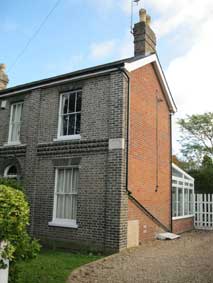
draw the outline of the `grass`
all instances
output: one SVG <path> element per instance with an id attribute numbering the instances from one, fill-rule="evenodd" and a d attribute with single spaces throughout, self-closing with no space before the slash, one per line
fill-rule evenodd
<path id="1" fill-rule="evenodd" d="M 18 264 L 18 268 L 20 271 L 20 282 L 23 283 L 65 283 L 71 271 L 80 266 L 101 258 L 101 256 L 74 254 L 66 252 L 59 251 L 55 251 L 51 250 L 52 251 L 42 251 L 37 257 L 37 258 L 27 262 L 22 262 Z"/>

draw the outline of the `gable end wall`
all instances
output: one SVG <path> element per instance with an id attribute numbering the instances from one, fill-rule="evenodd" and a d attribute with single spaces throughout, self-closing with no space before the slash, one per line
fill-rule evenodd
<path id="1" fill-rule="evenodd" d="M 130 73 L 131 83 L 130 106 L 129 160 L 128 181 L 128 187 L 134 197 L 163 224 L 169 228 L 171 221 L 170 202 L 171 204 L 170 185 L 171 180 L 170 153 L 170 115 L 166 101 L 152 64 L 149 64 Z M 157 232 L 162 231 L 162 229 L 151 221 L 148 217 L 129 200 L 128 215 L 128 220 L 139 220 L 140 226 L 140 241 L 147 239 L 154 238 Z"/>

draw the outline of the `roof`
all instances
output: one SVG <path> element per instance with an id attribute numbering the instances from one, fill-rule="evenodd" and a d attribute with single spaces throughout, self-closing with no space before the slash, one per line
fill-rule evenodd
<path id="1" fill-rule="evenodd" d="M 24 92 L 40 88 L 45 86 L 49 86 L 62 83 L 62 82 L 66 82 L 75 79 L 79 79 L 81 78 L 104 73 L 116 70 L 117 69 L 123 69 L 129 72 L 133 71 L 148 64 L 152 63 L 156 71 L 159 80 L 165 95 L 169 108 L 172 113 L 176 112 L 176 106 L 173 99 L 167 82 L 161 66 L 157 54 L 149 54 L 145 56 L 140 56 L 128 58 L 88 68 L 72 72 L 61 75 L 48 78 L 28 83 L 0 90 L 0 97 L 4 97 L 10 95 L 17 94 L 21 92 Z"/>
<path id="2" fill-rule="evenodd" d="M 194 178 L 185 171 L 178 166 L 174 163 L 172 163 L 172 167 L 178 171 L 178 172 L 182 173 L 182 174 L 187 176 L 190 180 L 194 181 Z"/>

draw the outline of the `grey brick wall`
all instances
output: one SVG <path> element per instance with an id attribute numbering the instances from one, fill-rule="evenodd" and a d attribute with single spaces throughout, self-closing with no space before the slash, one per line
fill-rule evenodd
<path id="1" fill-rule="evenodd" d="M 109 139 L 126 139 L 126 115 L 127 87 L 125 78 L 120 71 L 107 75 L 49 88 L 35 90 L 24 95 L 16 95 L 7 99 L 7 108 L 0 111 L 0 175 L 2 175 L 6 164 L 17 162 L 20 166 L 20 172 L 31 206 L 31 224 L 30 229 L 31 233 L 44 242 L 53 245 L 62 245 L 68 247 L 84 247 L 108 251 L 117 251 L 126 247 L 127 237 L 127 195 L 125 189 L 125 168 L 126 156 L 125 149 L 108 150 Z M 76 228 L 49 227 L 47 222 L 52 221 L 54 190 L 55 166 L 59 161 L 60 165 L 68 161 L 78 160 L 80 167 L 80 180 L 78 196 L 77 222 L 80 227 Z M 60 92 L 82 88 L 82 100 L 81 141 L 56 142 L 58 122 Z M 9 124 L 10 104 L 18 100 L 24 100 L 23 117 L 21 132 L 21 138 L 22 146 L 3 146 L 7 141 Z"/>

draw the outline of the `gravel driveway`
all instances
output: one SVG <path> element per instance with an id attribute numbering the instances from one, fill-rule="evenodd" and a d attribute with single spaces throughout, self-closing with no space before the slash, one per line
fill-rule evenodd
<path id="1" fill-rule="evenodd" d="M 184 283 L 195 282 L 200 282 L 204 283 L 213 282 L 213 232 L 201 231 L 194 231 L 192 232 L 183 234 L 180 239 L 169 241 L 149 241 L 145 242 L 139 247 L 130 249 L 93 263 L 87 265 L 73 272 L 70 277 L 68 282 L 73 283 L 106 283 L 128 282 L 133 283 L 163 282 L 161 283 L 169 282 L 173 283 L 178 282 Z"/>

